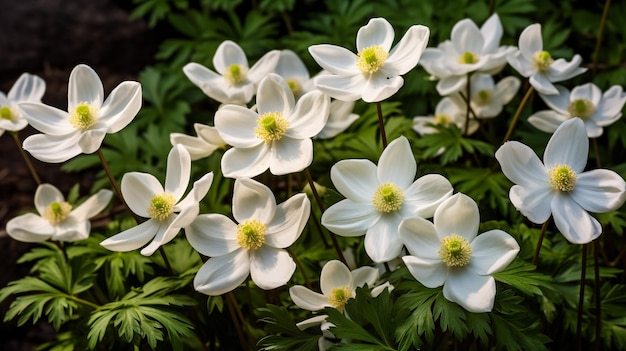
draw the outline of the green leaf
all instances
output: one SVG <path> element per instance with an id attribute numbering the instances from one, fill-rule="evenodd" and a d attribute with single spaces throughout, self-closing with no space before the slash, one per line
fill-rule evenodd
<path id="1" fill-rule="evenodd" d="M 265 323 L 265 329 L 269 335 L 262 338 L 258 343 L 261 350 L 289 350 L 318 351 L 318 340 L 321 336 L 321 330 L 318 330 L 319 333 L 314 334 L 307 330 L 301 330 L 297 327 L 288 310 L 284 307 L 267 304 L 265 308 L 258 308 L 257 312 L 261 322 Z"/>
<path id="2" fill-rule="evenodd" d="M 492 275 L 498 281 L 509 285 L 517 289 L 521 292 L 527 295 L 543 295 L 541 288 L 554 290 L 551 284 L 552 278 L 549 276 L 537 271 L 535 266 L 527 263 L 520 260 L 516 260 L 505 269 Z"/>

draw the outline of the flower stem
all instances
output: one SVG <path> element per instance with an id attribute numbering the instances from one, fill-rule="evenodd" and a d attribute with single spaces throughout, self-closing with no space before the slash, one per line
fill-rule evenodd
<path id="1" fill-rule="evenodd" d="M 322 213 L 326 210 L 321 199 L 318 193 L 311 175 L 308 168 L 304 168 L 304 173 L 310 186 L 317 203 Z M 336 252 L 341 262 L 347 266 L 347 263 L 343 254 L 340 247 L 335 234 L 331 231 L 329 231 L 332 242 Z"/>
<path id="2" fill-rule="evenodd" d="M 244 320 L 239 306 L 231 290 L 231 292 L 226 293 L 226 300 L 232 320 L 237 332 L 242 351 L 247 349 L 247 343 L 246 338 L 243 329 Z"/>
<path id="3" fill-rule="evenodd" d="M 77 302 L 90 307 L 95 308 L 93 309 L 98 310 L 102 307 L 98 305 L 89 301 L 82 299 L 72 295 L 66 295 L 65 297 L 69 299 Z"/>
<path id="4" fill-rule="evenodd" d="M 158 250 L 163 260 L 167 270 L 169 271 L 169 273 L 173 275 L 174 272 L 173 271 L 168 258 L 163 248 L 163 247 L 160 246 Z"/>
<path id="5" fill-rule="evenodd" d="M 599 27 L 598 37 L 597 37 L 595 49 L 593 55 L 591 68 L 591 72 L 592 78 L 595 77 L 598 61 L 599 56 L 599 52 L 601 48 L 603 33 L 605 27 L 609 8 L 612 0 L 606 0 L 604 6 L 603 12 L 601 20 Z"/>
<path id="6" fill-rule="evenodd" d="M 592 142 L 592 146 L 593 148 L 596 161 L 596 166 L 598 169 L 601 168 L 601 162 L 597 138 L 591 138 Z"/>
<path id="7" fill-rule="evenodd" d="M 379 122 L 379 126 L 383 147 L 386 148 L 388 144 L 387 142 L 387 138 L 385 130 L 384 120 L 382 111 L 382 107 L 380 102 L 376 102 L 378 117 Z"/>
<path id="8" fill-rule="evenodd" d="M 22 144 L 19 138 L 18 132 L 10 132 L 17 146 L 20 153 L 26 164 L 33 178 L 37 184 L 37 185 L 41 185 L 41 181 L 30 159 L 24 150 L 22 146 Z"/>
<path id="9" fill-rule="evenodd" d="M 549 218 L 542 226 L 541 231 L 536 248 L 532 263 L 533 263 L 533 265 L 537 266 L 540 251 L 542 246 L 542 242 L 548 225 L 550 220 Z"/>
<path id="10" fill-rule="evenodd" d="M 600 283 L 599 262 L 599 253 L 600 247 L 598 238 L 593 242 L 594 252 L 594 284 L 595 302 L 596 306 L 595 307 L 596 312 L 595 317 L 595 341 L 594 350 L 597 351 L 601 350 L 601 337 L 600 337 L 602 328 L 601 309 Z"/>
<path id="11" fill-rule="evenodd" d="M 110 182 L 112 185 L 117 196 L 122 203 L 131 214 L 139 225 L 140 221 L 141 222 L 138 216 L 131 210 L 126 202 L 123 197 L 120 189 L 113 175 L 105 158 L 101 148 L 99 148 L 97 152 L 98 156 Z"/>
<path id="12" fill-rule="evenodd" d="M 465 123 L 464 128 L 463 135 L 467 135 L 468 133 L 469 128 L 470 112 L 471 108 L 470 104 L 471 98 L 471 73 L 468 73 L 467 76 L 466 90 L 466 94 L 465 101 L 467 106 L 466 110 Z"/>
<path id="13" fill-rule="evenodd" d="M 292 258 L 300 271 L 302 275 L 305 282 L 305 286 L 310 289 L 311 289 L 311 283 L 301 262 L 296 255 L 291 249 L 287 248 L 286 249 L 286 250 Z"/>
<path id="14" fill-rule="evenodd" d="M 311 212 L 311 220 L 314 224 L 318 232 L 320 237 L 322 240 L 323 244 L 326 249 L 330 248 L 330 245 L 327 240 L 324 234 L 324 232 L 314 211 L 312 209 Z"/>
<path id="15" fill-rule="evenodd" d="M 582 324 L 583 314 L 584 300 L 584 296 L 586 277 L 587 250 L 587 244 L 582 244 L 582 253 L 581 272 L 580 285 L 579 298 L 577 320 L 577 326 L 576 333 L 578 349 L 580 351 L 582 350 Z"/>
<path id="16" fill-rule="evenodd" d="M 506 141 L 508 141 L 512 134 L 520 115 L 523 108 L 532 95 L 534 91 L 534 89 L 531 85 L 524 96 L 518 107 L 505 136 L 502 142 L 503 145 Z"/>

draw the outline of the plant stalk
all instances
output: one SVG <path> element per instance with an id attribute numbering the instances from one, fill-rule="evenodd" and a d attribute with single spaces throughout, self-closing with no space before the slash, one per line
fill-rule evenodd
<path id="1" fill-rule="evenodd" d="M 37 185 L 41 185 L 41 181 L 30 159 L 24 150 L 22 146 L 22 144 L 19 138 L 18 132 L 12 132 L 14 131 L 10 132 L 10 133 L 14 140 L 17 146 L 19 151 L 27 166 L 31 175 L 37 184 Z"/>
<path id="2" fill-rule="evenodd" d="M 380 133 L 381 134 L 381 138 L 383 145 L 384 148 L 386 148 L 388 144 L 387 142 L 387 138 L 385 128 L 383 115 L 382 111 L 382 107 L 380 102 L 376 102 L 378 117 Z"/>
<path id="3" fill-rule="evenodd" d="M 531 85 L 524 96 L 517 109 L 512 121 L 502 142 L 502 144 L 509 140 L 512 134 L 516 124 L 523 109 L 525 105 L 532 95 L 534 91 L 534 89 Z"/>

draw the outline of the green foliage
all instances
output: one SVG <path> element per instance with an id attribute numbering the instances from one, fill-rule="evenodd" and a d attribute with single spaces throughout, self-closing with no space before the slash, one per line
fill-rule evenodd
<path id="1" fill-rule="evenodd" d="M 297 327 L 288 310 L 284 307 L 267 304 L 265 308 L 260 308 L 256 310 L 261 321 L 265 323 L 265 329 L 269 334 L 261 339 L 258 344 L 261 350 L 294 350 L 313 351 L 318 350 L 318 340 L 322 335 L 312 333 L 308 330 L 301 330 Z"/>
<path id="2" fill-rule="evenodd" d="M 439 158 L 442 165 L 457 161 L 461 156 L 471 154 L 479 154 L 491 156 L 495 153 L 494 147 L 488 143 L 478 140 L 464 137 L 462 132 L 458 127 L 454 126 L 446 127 L 433 124 L 433 128 L 437 129 L 437 133 L 423 135 L 413 143 L 418 148 L 423 148 L 422 158 L 431 158 L 439 155 Z M 441 149 L 443 151 L 440 156 Z"/>

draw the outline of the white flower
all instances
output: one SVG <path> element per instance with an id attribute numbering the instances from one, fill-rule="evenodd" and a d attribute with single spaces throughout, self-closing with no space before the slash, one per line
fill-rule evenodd
<path id="1" fill-rule="evenodd" d="M 227 105 L 218 110 L 215 116 L 215 125 L 221 136 L 232 148 L 226 151 L 221 160 L 222 173 L 227 177 L 253 177 L 260 174 L 269 168 L 270 172 L 276 176 L 301 171 L 312 163 L 313 149 L 311 138 L 322 130 L 328 117 L 330 101 L 328 97 L 320 91 L 309 92 L 300 98 L 296 104 L 292 91 L 283 78 L 276 74 L 269 74 L 259 85 L 256 103 L 257 112 L 238 105 Z"/>
<path id="2" fill-rule="evenodd" d="M 323 129 L 317 134 L 316 138 L 323 139 L 333 138 L 345 130 L 355 121 L 359 118 L 359 115 L 352 113 L 355 103 L 352 101 L 333 100 L 330 104 L 329 117 Z"/>
<path id="3" fill-rule="evenodd" d="M 373 18 L 367 24 L 359 29 L 356 39 L 357 55 L 342 47 L 326 44 L 309 46 L 309 52 L 318 64 L 324 69 L 332 73 L 332 75 L 322 75 L 315 78 L 316 87 L 336 99 L 347 101 L 354 101 L 362 98 L 366 102 L 378 102 L 386 99 L 396 93 L 404 85 L 402 76 L 416 66 L 427 44 L 430 32 L 427 27 L 420 25 L 411 26 L 395 47 L 391 49 L 394 38 L 394 31 L 390 23 L 383 18 Z"/>
<path id="4" fill-rule="evenodd" d="M 433 215 L 438 205 L 451 195 L 453 190 L 449 181 L 439 174 L 425 175 L 414 181 L 416 173 L 417 166 L 408 141 L 405 137 L 400 137 L 389 144 L 382 154 L 377 166 L 369 160 L 361 159 L 343 160 L 336 163 L 331 170 L 331 179 L 336 189 L 347 198 L 326 209 L 320 222 L 329 230 L 339 235 L 353 237 L 365 235 L 365 249 L 370 258 L 376 263 L 387 262 L 400 255 L 402 244 L 398 238 L 398 225 L 405 218 L 416 216 L 427 218 Z"/>
<path id="5" fill-rule="evenodd" d="M 8 221 L 6 225 L 7 234 L 17 240 L 24 242 L 41 242 L 49 239 L 60 241 L 74 241 L 86 239 L 89 235 L 91 227 L 89 219 L 95 216 L 105 208 L 111 199 L 112 192 L 104 189 L 89 198 L 76 208 L 69 204 L 57 188 L 49 184 L 42 184 L 37 187 L 34 199 L 36 209 L 39 214 L 29 213 L 16 217 Z"/>
<path id="6" fill-rule="evenodd" d="M 300 58 L 291 50 L 281 50 L 279 59 L 274 72 L 283 77 L 292 91 L 296 99 L 300 98 L 305 93 L 311 90 L 312 84 L 308 70 Z"/>
<path id="7" fill-rule="evenodd" d="M 181 228 L 187 227 L 199 214 L 199 203 L 209 190 L 213 179 L 213 172 L 208 173 L 194 183 L 190 192 L 183 198 L 189 182 L 191 167 L 190 155 L 182 145 L 176 145 L 170 151 L 167 161 L 167 169 L 164 188 L 155 177 L 148 173 L 132 172 L 124 175 L 121 182 L 121 192 L 129 207 L 138 216 L 151 219 L 102 241 L 101 246 L 113 251 L 131 251 L 139 248 L 151 241 L 152 242 L 141 250 L 141 254 L 148 256 L 153 254 L 159 247 L 173 240 Z"/>
<path id="8" fill-rule="evenodd" d="M 186 230 L 187 238 L 191 245 L 201 254 L 211 257 L 198 271 L 194 280 L 194 286 L 197 291 L 209 295 L 219 295 L 231 291 L 246 280 L 249 275 L 257 286 L 265 290 L 274 289 L 287 283 L 295 271 L 295 263 L 285 249 L 294 243 L 299 237 L 310 215 L 310 202 L 305 194 L 300 193 L 277 205 L 274 195 L 268 187 L 251 179 L 241 178 L 235 180 L 232 211 L 236 223 L 222 214 L 206 214 L 198 216 Z"/>
<path id="9" fill-rule="evenodd" d="M 558 94 L 558 91 L 552 83 L 569 79 L 588 70 L 579 66 L 582 60 L 579 55 L 575 55 L 570 62 L 560 59 L 554 60 L 548 51 L 543 50 L 543 44 L 540 24 L 533 24 L 524 29 L 519 38 L 519 49 L 507 57 L 509 64 L 523 76 L 528 78 L 531 85 L 539 92 L 543 94 Z"/>
<path id="10" fill-rule="evenodd" d="M 506 177 L 516 184 L 510 190 L 509 196 L 513 205 L 532 222 L 538 224 L 544 223 L 552 215 L 558 229 L 569 242 L 577 244 L 589 243 L 598 237 L 603 229 L 600 223 L 587 212 L 604 213 L 620 208 L 626 199 L 626 182 L 616 173 L 609 170 L 599 169 L 583 172 L 587 161 L 589 144 L 584 124 L 579 118 L 573 118 L 562 123 L 551 137 L 546 147 L 542 163 L 531 148 L 518 142 L 510 141 L 500 147 L 495 155 Z"/>
<path id="11" fill-rule="evenodd" d="M 466 86 L 468 73 L 477 71 L 492 74 L 498 73 L 506 64 L 506 57 L 514 48 L 506 46 L 499 46 L 503 31 L 501 23 L 497 14 L 493 14 L 483 25 L 480 29 L 471 19 L 464 19 L 456 23 L 451 32 L 451 40 L 447 40 L 439 44 L 437 48 L 427 48 L 423 54 L 420 62 L 428 73 L 440 79 L 437 85 L 437 90 L 440 95 L 448 95 L 461 90 Z"/>
<path id="12" fill-rule="evenodd" d="M 379 270 L 373 267 L 361 267 L 351 271 L 342 262 L 335 260 L 331 260 L 325 264 L 321 271 L 320 280 L 320 284 L 321 294 L 313 291 L 303 286 L 299 285 L 294 286 L 289 289 L 289 293 L 294 303 L 300 308 L 311 311 L 317 311 L 327 307 L 332 307 L 342 312 L 347 301 L 355 296 L 357 287 L 363 287 L 366 283 L 369 288 L 373 288 L 379 277 Z M 388 284 L 383 284 L 381 288 L 372 290 L 372 295 L 376 298 L 385 288 L 394 289 Z"/>
<path id="13" fill-rule="evenodd" d="M 603 94 L 599 88 L 593 83 L 588 83 L 583 85 L 575 87 L 570 93 L 565 87 L 560 86 L 556 86 L 559 93 L 558 95 L 548 95 L 540 94 L 541 97 L 552 110 L 546 110 L 540 111 L 530 116 L 528 120 L 530 124 L 545 132 L 551 133 L 555 131 L 562 122 L 574 117 L 578 117 L 583 120 L 587 133 L 587 137 L 594 138 L 603 135 L 603 128 L 617 121 L 622 115 L 621 111 L 626 101 L 626 97 L 621 86 L 613 86 Z"/>
<path id="14" fill-rule="evenodd" d="M 20 131 L 29 124 L 23 116 L 23 113 L 19 107 L 18 103 L 23 102 L 33 102 L 40 103 L 46 88 L 44 80 L 37 76 L 26 73 L 23 73 L 14 84 L 6 95 L 0 91 L 0 136 L 6 130 L 14 132 Z"/>
<path id="15" fill-rule="evenodd" d="M 466 120 L 466 104 L 459 95 L 452 95 L 443 98 L 439 101 L 435 109 L 435 114 L 431 116 L 418 116 L 413 118 L 413 129 L 421 135 L 438 133 L 438 130 L 429 125 L 438 125 L 448 127 L 455 125 L 462 131 L 464 131 Z M 479 123 L 474 119 L 470 119 L 468 129 L 468 135 L 472 134 L 479 128 Z"/>
<path id="16" fill-rule="evenodd" d="M 36 102 L 24 102 L 19 104 L 29 124 L 44 134 L 38 134 L 30 136 L 24 141 L 23 147 L 36 158 L 44 162 L 55 163 L 63 162 L 82 153 L 89 154 L 98 150 L 104 138 L 107 133 L 116 133 L 130 123 L 141 108 L 142 99 L 140 83 L 128 81 L 123 82 L 117 86 L 105 101 L 102 83 L 95 71 L 88 66 L 82 64 L 75 67 L 70 74 L 68 89 L 68 112 Z"/>
<path id="17" fill-rule="evenodd" d="M 496 84 L 490 74 L 476 73 L 471 76 L 470 81 L 470 92 L 471 94 L 470 105 L 477 118 L 492 118 L 498 116 L 501 112 L 504 105 L 511 101 L 519 89 L 520 85 L 520 81 L 518 77 L 509 76 L 502 79 Z"/>
<path id="18" fill-rule="evenodd" d="M 500 230 L 491 230 L 477 236 L 480 221 L 478 208 L 473 200 L 464 194 L 459 193 L 454 195 L 440 205 L 434 216 L 434 224 L 421 218 L 408 218 L 400 224 L 399 234 L 410 254 L 402 258 L 413 277 L 428 288 L 443 286 L 443 295 L 447 300 L 457 303 L 467 310 L 475 313 L 490 312 L 493 307 L 496 291 L 495 279 L 490 275 L 501 271 L 514 259 L 519 251 L 519 245 L 510 235 Z"/>
<path id="19" fill-rule="evenodd" d="M 226 148 L 227 144 L 222 138 L 215 127 L 205 125 L 199 123 L 195 123 L 194 128 L 198 137 L 194 137 L 180 133 L 170 133 L 170 141 L 173 146 L 180 144 L 189 152 L 192 161 L 210 156 L 215 150 L 222 148 Z"/>
<path id="20" fill-rule="evenodd" d="M 226 40 L 219 45 L 213 58 L 213 64 L 217 73 L 198 63 L 189 63 L 183 67 L 184 74 L 209 97 L 224 104 L 231 104 L 246 105 L 255 94 L 257 85 L 268 73 L 273 72 L 280 57 L 280 52 L 276 50 L 270 51 L 261 58 L 250 68 L 245 54 L 241 47 L 230 40 Z"/>

